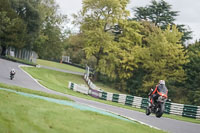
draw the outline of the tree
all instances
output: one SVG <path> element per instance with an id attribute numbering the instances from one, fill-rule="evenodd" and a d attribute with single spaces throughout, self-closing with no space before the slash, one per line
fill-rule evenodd
<path id="1" fill-rule="evenodd" d="M 63 42 L 62 42 L 61 38 L 62 34 L 61 33 L 60 28 L 54 26 L 48 25 L 44 31 L 43 30 L 43 35 L 39 37 L 42 37 L 40 41 L 42 41 L 39 43 L 41 43 L 39 48 L 38 50 L 38 54 L 40 58 L 50 60 L 54 60 L 59 61 L 61 60 L 64 48 Z"/>
<path id="2" fill-rule="evenodd" d="M 40 0 L 40 3 L 38 9 L 40 13 L 41 19 L 41 24 L 40 22 L 41 28 L 41 30 L 44 29 L 47 24 L 49 24 L 62 28 L 64 28 L 60 26 L 64 23 L 62 22 L 67 22 L 68 18 L 67 20 L 67 15 L 62 15 L 64 14 L 59 13 L 59 5 L 55 3 L 57 2 L 54 0 Z"/>
<path id="3" fill-rule="evenodd" d="M 179 32 L 183 33 L 183 35 L 181 39 L 182 43 L 184 43 L 188 40 L 191 40 L 192 38 L 192 32 L 189 28 L 185 28 L 185 25 L 181 24 L 177 24 L 177 28 L 179 31 Z"/>
<path id="4" fill-rule="evenodd" d="M 165 29 L 168 25 L 169 24 L 173 24 L 174 20 L 175 22 L 175 17 L 178 16 L 178 12 L 176 11 L 171 11 L 171 5 L 166 2 L 163 0 L 162 0 L 158 2 L 154 0 L 152 0 L 151 3 L 151 5 L 144 7 L 136 7 L 138 8 L 134 9 L 135 13 L 135 19 L 139 21 L 143 20 L 146 21 L 150 21 L 154 23 L 157 26 L 162 27 L 160 28 Z"/>
<path id="5" fill-rule="evenodd" d="M 82 64 L 83 62 L 86 63 L 85 61 L 86 57 L 84 50 L 83 51 L 84 45 L 84 41 L 83 41 L 84 39 L 82 35 L 83 34 L 78 33 L 80 34 L 72 34 L 64 41 L 65 47 L 65 55 L 70 56 L 71 61 L 76 64 Z"/>
<path id="6" fill-rule="evenodd" d="M 11 4 L 11 8 L 15 11 L 18 16 L 18 17 L 22 19 L 25 25 L 24 26 L 24 27 L 26 30 L 25 42 L 26 48 L 31 49 L 33 48 L 33 45 L 38 36 L 38 35 L 40 28 L 40 17 L 38 8 L 40 1 L 38 0 L 10 0 Z"/>
<path id="7" fill-rule="evenodd" d="M 127 17 L 128 13 L 129 12 L 125 10 L 126 5 L 128 2 L 128 0 L 105 0 L 101 1 L 97 0 L 84 0 L 83 3 L 83 8 L 80 14 L 75 16 L 75 18 L 79 19 L 77 21 L 80 25 L 81 33 L 83 33 L 85 47 L 84 45 L 84 50 L 86 53 L 86 57 L 88 58 L 92 56 L 96 57 L 96 62 L 95 69 L 97 72 L 101 72 L 103 74 L 107 73 L 109 76 L 113 77 L 114 75 L 104 70 L 106 60 L 109 60 L 108 57 L 112 58 L 111 57 L 109 53 L 113 53 L 110 51 L 113 51 L 116 47 L 114 44 L 114 40 L 115 36 L 112 32 L 115 25 L 119 23 L 119 19 L 120 20 Z M 112 68 L 115 66 L 111 67 Z"/>
<path id="8" fill-rule="evenodd" d="M 186 52 L 185 52 L 183 47 L 180 43 L 180 39 L 182 35 L 177 29 L 174 25 L 171 30 L 170 26 L 169 25 L 165 31 L 161 31 L 161 30 L 157 33 L 152 33 L 147 39 L 147 41 L 149 45 L 148 51 L 148 55 L 145 62 L 144 63 L 143 67 L 146 73 L 147 74 L 143 77 L 144 81 L 143 87 L 148 89 L 149 88 L 156 84 L 161 79 L 165 80 L 169 82 L 172 81 L 181 82 L 185 80 L 185 73 L 183 69 L 183 65 L 185 65 L 188 61 L 187 56 L 185 56 Z M 147 92 L 149 90 L 146 90 L 146 94 Z"/>
<path id="9" fill-rule="evenodd" d="M 140 57 L 140 62 L 138 62 L 137 68 L 135 68 L 132 72 L 131 77 L 127 79 L 127 85 L 126 90 L 129 94 L 141 96 L 146 96 L 146 92 L 143 85 L 144 83 L 144 79 L 146 74 L 148 74 L 146 69 L 143 67 L 146 61 L 149 54 L 149 50 L 148 50 L 151 44 L 149 43 L 148 42 L 148 38 L 153 34 L 159 34 L 160 32 L 160 28 L 156 26 L 152 23 L 147 21 L 143 21 L 139 23 L 142 25 L 142 26 L 140 30 L 140 34 L 142 35 L 142 42 L 140 44 L 143 49 L 137 53 L 139 54 L 137 55 L 141 55 L 136 57 Z M 144 89 L 141 89 L 142 88 Z"/>
<path id="10" fill-rule="evenodd" d="M 185 70 L 187 75 L 186 85 L 185 85 L 188 89 L 188 98 L 191 104 L 200 105 L 200 81 L 199 83 L 200 77 L 200 46 L 200 42 L 195 42 L 195 44 L 189 45 L 188 49 L 187 47 L 189 59 L 190 63 L 189 61 L 185 66 Z"/>
<path id="11" fill-rule="evenodd" d="M 133 9 L 135 13 L 135 18 L 134 16 L 133 20 L 142 21 L 149 21 L 153 23 L 157 26 L 161 27 L 161 29 L 166 29 L 168 25 L 168 24 L 173 25 L 174 25 L 175 17 L 178 16 L 178 11 L 172 11 L 171 8 L 172 6 L 163 0 L 162 0 L 158 2 L 156 0 L 152 0 L 150 5 L 149 5 L 145 7 L 138 7 L 135 9 Z M 181 39 L 183 44 L 186 40 L 192 39 L 191 34 L 192 33 L 189 29 L 185 28 L 185 25 L 177 25 L 177 28 L 180 30 L 178 31 L 184 33 Z"/>
<path id="12" fill-rule="evenodd" d="M 116 82 L 116 87 L 120 90 L 124 90 L 126 87 L 126 80 L 132 76 L 132 71 L 136 68 L 141 61 L 143 51 L 142 44 L 142 36 L 140 32 L 142 26 L 138 22 L 126 20 L 130 12 L 125 10 L 126 6 L 128 2 L 127 0 L 106 0 L 102 1 L 94 0 L 84 0 L 83 3 L 83 9 L 79 16 L 74 16 L 79 20 L 76 22 L 80 23 L 81 31 L 84 37 L 84 49 L 87 58 L 92 56 L 96 58 L 96 62 L 95 69 L 97 75 L 101 74 L 107 76 L 112 80 Z"/>
<path id="13" fill-rule="evenodd" d="M 39 36 L 34 44 L 34 48 L 33 48 L 38 54 L 40 58 L 52 60 L 61 60 L 62 55 L 64 50 L 64 44 L 63 42 L 65 38 L 63 35 L 62 30 L 61 24 L 66 21 L 67 17 L 68 16 L 62 15 L 58 12 L 59 7 L 56 3 L 55 0 L 41 0 L 39 5 L 38 8 L 38 9 L 40 13 L 41 20 L 40 25 L 41 25 L 39 33 Z"/>
<path id="14" fill-rule="evenodd" d="M 1 25 L 0 30 L 0 44 L 2 48 L 2 50 L 1 55 L 5 56 L 7 47 L 12 46 L 12 47 L 21 48 L 25 46 L 25 40 L 26 30 L 26 26 L 23 21 L 23 20 L 19 18 L 15 11 L 11 8 L 11 3 L 7 0 L 3 1 L 0 2 L 5 6 L 0 6 L 0 20 L 1 18 L 0 25 Z"/>

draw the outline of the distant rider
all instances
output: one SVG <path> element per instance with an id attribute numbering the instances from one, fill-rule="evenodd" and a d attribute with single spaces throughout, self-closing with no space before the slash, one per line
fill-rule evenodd
<path id="1" fill-rule="evenodd" d="M 10 75 L 15 75 L 16 74 L 15 69 L 13 69 L 10 71 Z"/>
<path id="2" fill-rule="evenodd" d="M 165 85 L 165 81 L 164 80 L 160 80 L 158 85 L 155 86 L 157 87 L 153 90 L 151 87 L 151 93 L 150 91 L 149 96 L 151 96 L 152 102 L 153 107 L 155 103 L 155 102 L 158 98 L 158 97 L 164 93 L 164 95 L 165 93 L 167 97 L 168 90 L 166 86 Z"/>

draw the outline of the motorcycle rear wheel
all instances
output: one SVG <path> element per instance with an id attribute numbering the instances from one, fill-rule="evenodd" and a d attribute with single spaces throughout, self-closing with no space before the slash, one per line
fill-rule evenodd
<path id="1" fill-rule="evenodd" d="M 13 75 L 10 75 L 10 80 L 11 80 L 15 77 Z"/>
<path id="2" fill-rule="evenodd" d="M 150 108 L 148 107 L 146 107 L 146 114 L 147 116 L 151 114 Z"/>

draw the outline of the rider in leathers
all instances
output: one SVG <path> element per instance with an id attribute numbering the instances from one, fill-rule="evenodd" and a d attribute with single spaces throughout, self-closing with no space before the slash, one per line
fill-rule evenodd
<path id="1" fill-rule="evenodd" d="M 165 91 L 165 92 L 167 96 L 168 91 L 167 87 L 165 85 L 165 81 L 164 80 L 160 80 L 158 85 L 155 86 L 157 87 L 153 90 L 152 88 L 151 91 L 149 94 L 149 96 L 151 96 L 152 101 L 151 102 L 154 107 L 154 105 L 157 98 L 158 100 L 158 98 L 161 94 L 161 92 Z"/>

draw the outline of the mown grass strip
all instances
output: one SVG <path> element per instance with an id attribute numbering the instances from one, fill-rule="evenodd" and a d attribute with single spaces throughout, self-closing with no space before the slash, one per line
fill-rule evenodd
<path id="1" fill-rule="evenodd" d="M 64 64 L 59 63 L 50 61 L 39 59 L 37 59 L 37 64 L 39 64 L 45 66 L 53 67 L 65 70 L 68 70 L 76 72 L 84 73 L 85 71 L 85 69 L 83 69 L 76 67 L 70 65 Z"/>
<path id="2" fill-rule="evenodd" d="M 10 92 L 4 91 L 0 91 L 0 101 L 1 99 L 0 108 L 1 108 L 0 113 L 0 132 L 4 132 L 27 133 L 42 133 L 46 132 L 53 133 L 67 133 L 65 132 L 74 133 L 108 133 L 112 132 L 117 133 L 123 133 L 121 132 L 132 133 L 134 130 L 134 133 L 164 133 L 164 131 L 159 130 L 151 128 L 147 126 L 136 123 L 132 123 L 121 120 L 111 117 L 88 111 L 83 111 L 67 106 L 57 104 L 38 99 L 33 98 L 29 98 Z"/>
<path id="3" fill-rule="evenodd" d="M 66 97 L 52 94 L 47 93 L 39 91 L 29 89 L 16 86 L 13 86 L 2 83 L 0 83 L 0 87 L 3 88 L 5 88 L 18 91 L 21 92 L 23 92 L 31 94 L 35 94 L 40 96 L 51 97 L 49 98 L 54 98 L 62 100 L 65 100 L 72 101 L 72 100 Z"/>

